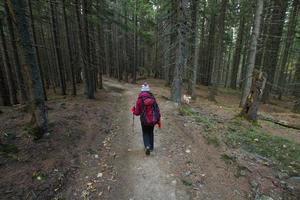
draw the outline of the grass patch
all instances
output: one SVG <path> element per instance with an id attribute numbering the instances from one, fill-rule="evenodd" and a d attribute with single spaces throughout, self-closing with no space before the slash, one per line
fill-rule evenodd
<path id="1" fill-rule="evenodd" d="M 188 186 L 189 186 L 189 187 L 193 185 L 193 184 L 191 180 L 184 179 L 180 180 L 182 181 L 183 185 Z"/>
<path id="2" fill-rule="evenodd" d="M 184 116 L 193 116 L 197 115 L 197 112 L 189 106 L 185 105 L 183 105 L 179 107 L 179 113 Z"/>
<path id="3" fill-rule="evenodd" d="M 236 163 L 237 158 L 233 156 L 231 156 L 227 154 L 223 154 L 222 153 L 221 158 L 226 164 L 232 164 Z"/>
<path id="4" fill-rule="evenodd" d="M 216 122 L 213 120 L 205 116 L 201 115 L 199 115 L 195 116 L 195 118 L 196 122 L 200 123 L 204 125 L 205 125 L 205 130 L 211 130 L 215 128 L 216 128 Z"/>
<path id="5" fill-rule="evenodd" d="M 204 115 L 202 115 L 189 106 L 185 105 L 184 105 L 179 108 L 179 113 L 184 116 L 190 116 L 198 123 L 200 123 L 204 125 L 205 126 L 205 130 L 210 130 L 215 128 L 217 123 L 216 122 L 215 120 L 211 119 Z"/>
<path id="6" fill-rule="evenodd" d="M 17 145 L 11 144 L 0 144 L 0 154 L 14 154 L 18 153 L 19 150 L 18 149 L 16 146 Z"/>
<path id="7" fill-rule="evenodd" d="M 248 152 L 255 153 L 270 159 L 282 169 L 286 170 L 294 174 L 299 174 L 300 170 L 300 145 L 293 142 L 284 138 L 272 135 L 265 132 L 258 126 L 240 118 L 237 118 L 230 123 L 228 128 L 228 132 L 226 136 L 226 144 L 232 147 L 240 147 L 248 151 Z"/>
<path id="8" fill-rule="evenodd" d="M 208 144 L 213 145 L 216 147 L 219 147 L 221 143 L 220 140 L 216 135 L 217 134 L 211 133 L 206 133 L 208 134 L 204 134 L 204 138 L 206 139 Z"/>
<path id="9" fill-rule="evenodd" d="M 32 175 L 32 179 L 34 179 L 40 181 L 46 180 L 48 178 L 48 174 L 47 176 L 46 172 L 44 172 L 40 170 L 39 171 L 35 171 Z"/>
<path id="10" fill-rule="evenodd" d="M 43 132 L 41 128 L 39 127 L 34 126 L 32 123 L 27 123 L 23 128 L 23 129 L 25 132 L 26 133 L 30 136 L 32 136 L 34 140 L 38 140 L 42 138 L 43 136 Z"/>
<path id="11" fill-rule="evenodd" d="M 195 121 L 196 122 L 202 125 L 203 125 L 205 133 L 204 131 L 203 135 L 205 139 L 206 139 L 208 144 L 211 144 L 215 146 L 216 147 L 220 146 L 220 140 L 217 135 L 216 133 L 217 129 L 217 122 L 214 120 L 204 115 L 202 115 L 189 106 L 185 105 L 184 105 L 179 108 L 179 113 L 184 116 L 188 116 L 192 117 Z"/>
<path id="12" fill-rule="evenodd" d="M 19 151 L 19 150 L 16 145 L 12 144 L 1 144 L 0 142 L 0 155 L 7 158 L 12 159 L 17 159 L 17 154 Z"/>

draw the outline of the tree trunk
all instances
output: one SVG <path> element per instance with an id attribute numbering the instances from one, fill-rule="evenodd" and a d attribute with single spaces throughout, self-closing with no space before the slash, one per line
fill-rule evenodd
<path id="1" fill-rule="evenodd" d="M 176 42 L 177 42 L 175 67 L 174 72 L 174 76 L 171 91 L 171 99 L 180 105 L 181 104 L 182 84 L 182 76 L 185 58 L 184 51 L 185 33 L 186 31 L 184 25 L 184 11 L 185 9 L 182 1 L 180 0 L 176 0 L 173 5 L 175 9 L 175 18 L 177 26 L 176 35 Z"/>
<path id="2" fill-rule="evenodd" d="M 105 58 L 104 57 L 105 52 L 103 51 L 104 41 L 103 20 L 102 22 L 100 14 L 99 10 L 100 11 L 101 11 L 101 8 L 98 2 L 97 4 L 97 8 L 99 11 L 97 12 L 99 13 L 97 16 L 99 21 L 97 25 L 98 39 L 98 59 L 98 72 L 97 77 L 98 75 L 97 83 L 98 81 L 98 87 L 99 89 L 103 89 L 103 79 L 102 79 L 104 67 L 105 64 L 104 63 Z M 101 22 L 101 26 L 100 24 Z"/>
<path id="3" fill-rule="evenodd" d="M 194 1 L 194 5 L 196 10 L 194 17 L 196 18 L 194 19 L 196 23 L 195 24 L 195 36 L 194 34 L 195 40 L 195 44 L 194 42 L 195 47 L 193 53 L 194 54 L 193 61 L 193 75 L 192 80 L 191 97 L 194 99 L 196 99 L 196 93 L 197 77 L 198 73 L 199 57 L 200 46 L 199 42 L 200 40 L 199 36 L 200 37 L 198 29 L 199 23 L 197 20 L 198 19 L 197 15 L 198 17 L 197 7 L 198 9 L 198 2 L 196 1 Z"/>
<path id="4" fill-rule="evenodd" d="M 37 61 L 37 57 L 36 50 L 34 47 L 34 42 L 32 37 L 32 33 L 30 31 L 30 24 L 29 20 L 27 11 L 28 7 L 26 0 L 11 0 L 12 4 L 14 8 L 15 12 L 17 26 L 20 37 L 20 43 L 23 49 L 25 61 L 24 66 L 30 68 L 31 72 L 31 77 L 32 85 L 31 83 L 33 102 L 33 107 L 32 122 L 35 127 L 41 135 L 42 135 L 48 131 L 47 116 L 47 110 L 45 105 L 42 81 Z"/>
<path id="5" fill-rule="evenodd" d="M 241 55 L 242 46 L 244 38 L 245 19 L 244 12 L 243 14 L 241 10 L 241 13 L 239 14 L 243 15 L 240 17 L 239 28 L 236 44 L 235 51 L 233 58 L 233 63 L 231 77 L 231 82 L 230 86 L 232 89 L 236 89 L 237 83 L 237 78 L 239 67 Z"/>
<path id="6" fill-rule="evenodd" d="M 15 62 L 15 69 L 17 77 L 18 86 L 20 90 L 21 97 L 21 101 L 23 104 L 27 102 L 28 100 L 27 88 L 23 77 L 20 61 L 19 56 L 18 47 L 17 45 L 15 33 L 11 14 L 9 10 L 8 1 L 6 0 L 5 3 L 5 8 L 7 16 L 7 19 L 9 31 L 11 38 L 11 44 L 13 48 L 13 54 Z"/>
<path id="7" fill-rule="evenodd" d="M 295 86 L 294 90 L 294 94 L 296 98 L 296 102 L 294 106 L 293 111 L 297 113 L 300 113 L 300 54 L 298 54 L 298 56 L 296 65 L 295 69 L 296 67 L 295 76 L 295 81 L 294 81 L 296 85 Z"/>
<path id="8" fill-rule="evenodd" d="M 71 48 L 71 40 L 69 30 L 68 23 L 68 19 L 66 13 L 66 11 L 65 0 L 63 0 L 63 11 L 64 21 L 66 33 L 67 40 L 68 52 L 69 59 L 70 65 L 71 76 L 72 82 L 72 95 L 76 96 L 76 84 L 74 70 L 74 62 L 72 53 Z"/>
<path id="9" fill-rule="evenodd" d="M 76 0 L 75 2 L 76 16 L 76 20 L 78 29 L 78 33 L 79 39 L 78 37 L 79 43 L 78 41 L 79 46 L 78 50 L 79 54 L 79 60 L 81 71 L 82 75 L 83 73 L 84 90 L 84 94 L 87 95 L 88 93 L 88 79 L 87 72 L 88 74 L 86 62 L 85 64 L 84 60 L 85 54 L 82 52 L 85 52 L 84 39 L 84 35 L 81 20 L 80 15 L 81 17 L 81 5 L 82 7 L 80 0 Z"/>
<path id="10" fill-rule="evenodd" d="M 216 101 L 215 97 L 217 94 L 218 90 L 218 86 L 220 82 L 221 76 L 221 65 L 223 64 L 224 52 L 224 44 L 225 26 L 226 10 L 228 2 L 228 0 L 222 0 L 221 5 L 220 14 L 218 18 L 217 35 L 217 46 L 214 64 L 213 65 L 213 73 L 211 78 L 212 82 L 212 86 L 209 92 L 209 100 L 214 101 Z"/>
<path id="11" fill-rule="evenodd" d="M 57 5 L 56 0 L 50 0 L 51 16 L 52 21 L 52 25 L 54 41 L 55 55 L 56 53 L 57 66 L 59 74 L 60 85 L 61 89 L 61 95 L 66 95 L 66 87 L 64 74 L 63 67 L 62 57 L 60 45 L 59 38 L 59 30 L 57 26 L 58 25 L 56 16 L 55 11 L 57 8 L 56 3 Z"/>
<path id="12" fill-rule="evenodd" d="M 4 28 L 3 23 L 2 25 L 2 20 L 0 17 L 0 29 L 3 48 L 5 61 L 6 65 L 6 71 L 8 83 L 10 94 L 11 103 L 14 104 L 18 104 L 17 93 L 17 88 L 14 79 L 14 75 L 12 70 L 12 66 L 9 57 L 8 50 L 6 41 L 3 28 Z"/>
<path id="13" fill-rule="evenodd" d="M 123 30 L 123 38 L 124 36 L 123 43 L 124 46 L 123 51 L 123 56 L 125 68 L 125 81 L 128 82 L 129 65 L 128 54 L 128 49 L 129 49 L 127 45 L 129 44 L 128 41 L 128 36 L 127 29 L 125 30 Z M 127 2 L 125 1 L 124 1 L 124 16 L 125 20 L 124 22 L 126 29 L 128 26 L 128 15 L 127 10 L 128 10 L 127 6 Z"/>
<path id="14" fill-rule="evenodd" d="M 132 75 L 132 83 L 136 83 L 136 74 L 138 62 L 137 57 L 138 36 L 137 35 L 138 28 L 137 25 L 138 27 L 137 18 L 137 1 L 139 0 L 135 0 L 134 17 L 134 54 L 133 52 L 134 61 Z"/>
<path id="15" fill-rule="evenodd" d="M 198 0 L 192 0 L 191 3 L 191 27 L 190 50 L 191 54 L 195 54 L 194 55 L 193 59 L 190 65 L 194 67 L 188 67 L 187 72 L 188 83 L 187 92 L 188 94 L 193 96 L 193 99 L 195 96 L 195 90 L 193 95 L 193 91 L 195 87 L 194 81 L 196 81 L 196 77 L 198 77 L 194 74 L 197 73 L 198 61 L 199 57 L 199 48 L 198 43 L 199 41 L 198 20 L 197 16 L 198 12 Z M 196 55 L 196 51 L 197 49 L 197 53 Z"/>
<path id="16" fill-rule="evenodd" d="M 295 36 L 295 31 L 297 24 L 297 18 L 299 11 L 299 0 L 295 0 L 293 1 L 292 10 L 289 16 L 288 24 L 288 28 L 286 36 L 286 40 L 284 45 L 282 59 L 281 59 L 278 86 L 279 86 L 279 99 L 281 99 L 283 93 L 286 80 L 286 76 L 285 71 L 291 47 Z"/>
<path id="17" fill-rule="evenodd" d="M 44 30 L 43 25 L 44 24 L 40 23 L 41 35 L 41 40 L 42 42 L 45 46 L 44 51 L 44 56 L 45 62 L 47 65 L 45 68 L 45 74 L 44 72 L 45 78 L 45 87 L 48 89 L 50 89 L 50 87 L 52 84 L 50 68 L 51 68 L 49 57 L 48 50 L 50 48 L 46 47 L 47 45 L 45 38 Z"/>
<path id="18" fill-rule="evenodd" d="M 116 73 L 117 76 L 114 78 L 117 78 L 120 82 L 121 78 L 120 71 L 121 73 L 119 59 L 120 59 L 119 54 L 119 44 L 118 27 L 116 23 L 114 23 L 112 24 L 113 28 L 113 47 L 114 47 L 113 51 L 114 57 L 113 62 L 114 60 L 114 66 Z M 117 7 L 118 5 L 116 0 L 114 0 L 114 20 L 117 21 L 119 21 L 118 20 L 117 11 L 118 13 Z"/>
<path id="19" fill-rule="evenodd" d="M 31 27 L 33 35 L 33 40 L 35 45 L 34 45 L 36 50 L 38 66 L 40 68 L 39 72 L 40 70 L 40 75 L 42 80 L 43 88 L 44 98 L 47 102 L 47 95 L 44 84 L 44 79 L 43 70 L 40 59 L 40 56 L 37 44 L 37 40 L 35 32 L 35 27 L 33 15 L 31 0 L 28 0 L 29 9 L 31 21 Z"/>
<path id="20" fill-rule="evenodd" d="M 264 57 L 263 68 L 264 72 L 266 72 L 267 76 L 267 82 L 265 90 L 263 96 L 263 102 L 265 103 L 269 101 L 269 96 L 272 89 L 272 85 L 274 81 L 274 77 L 277 65 L 278 57 L 278 53 L 280 48 L 280 44 L 283 30 L 284 21 L 286 13 L 287 5 L 288 2 L 285 0 L 275 0 L 274 3 L 274 8 L 272 11 L 271 23 L 270 28 L 268 34 L 269 36 L 266 43 L 266 50 L 267 48 L 266 54 Z"/>
<path id="21" fill-rule="evenodd" d="M 10 93 L 9 88 L 7 83 L 8 83 L 5 72 L 4 65 L 4 59 L 2 55 L 2 48 L 0 48 L 0 86 L 1 84 L 0 90 L 0 94 L 2 98 L 2 102 L 4 106 L 11 106 L 10 95 Z"/>
<path id="22" fill-rule="evenodd" d="M 209 8 L 211 11 L 210 17 L 209 28 L 208 32 L 209 32 L 207 43 L 207 59 L 205 65 L 206 65 L 205 70 L 205 75 L 204 73 L 205 79 L 204 85 L 209 86 L 211 86 L 212 82 L 212 76 L 215 56 L 215 48 L 216 28 L 216 19 L 217 13 L 215 9 L 215 8 L 217 5 L 217 4 L 216 0 L 209 2 Z"/>
<path id="23" fill-rule="evenodd" d="M 109 40 L 108 25 L 106 24 L 104 24 L 104 37 L 105 39 L 104 44 L 105 60 L 105 72 L 106 76 L 109 76 L 110 74 L 110 60 L 109 45 Z"/>
<path id="24" fill-rule="evenodd" d="M 241 112 L 241 116 L 243 116 L 248 119 L 252 121 L 256 121 L 257 119 L 257 114 L 259 107 L 261 99 L 265 85 L 266 81 L 266 77 L 264 76 L 262 72 L 254 71 L 252 79 L 252 84 L 250 90 L 243 108 Z M 259 0 L 261 1 L 263 0 Z"/>
<path id="25" fill-rule="evenodd" d="M 263 9 L 263 0 L 257 0 L 256 10 L 254 22 L 254 27 L 252 31 L 252 32 L 249 55 L 248 54 L 247 68 L 246 77 L 243 90 L 243 95 L 240 104 L 241 107 L 245 105 L 247 97 L 249 94 L 251 88 L 251 84 L 252 76 L 254 68 L 256 55 L 257 48 L 257 44 L 260 31 L 261 17 Z"/>
<path id="26" fill-rule="evenodd" d="M 84 27 L 84 33 L 86 45 L 85 52 L 85 58 L 86 60 L 84 64 L 88 65 L 87 66 L 87 74 L 86 72 L 87 80 L 87 98 L 89 99 L 93 99 L 95 98 L 94 94 L 95 90 L 94 85 L 94 72 L 93 67 L 91 64 L 91 56 L 90 41 L 89 32 L 88 13 L 88 0 L 83 0 L 83 7 L 82 7 Z"/>

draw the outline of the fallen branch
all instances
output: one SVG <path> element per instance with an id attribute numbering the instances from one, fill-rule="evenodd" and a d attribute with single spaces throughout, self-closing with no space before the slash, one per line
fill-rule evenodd
<path id="1" fill-rule="evenodd" d="M 281 126 L 288 128 L 297 129 L 295 130 L 300 130 L 300 124 L 290 124 L 286 121 L 280 120 L 275 119 L 267 116 L 259 115 L 259 119 L 262 120 L 272 122 Z"/>

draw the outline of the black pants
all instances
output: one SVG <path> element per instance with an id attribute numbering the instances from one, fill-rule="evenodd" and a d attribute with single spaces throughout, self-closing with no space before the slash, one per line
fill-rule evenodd
<path id="1" fill-rule="evenodd" d="M 149 150 L 153 150 L 154 146 L 154 126 L 146 126 L 142 125 L 143 137 L 144 144 L 145 148 L 148 147 L 151 149 Z"/>

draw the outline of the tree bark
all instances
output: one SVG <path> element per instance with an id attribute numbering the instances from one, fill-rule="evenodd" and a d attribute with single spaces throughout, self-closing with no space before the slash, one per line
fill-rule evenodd
<path id="1" fill-rule="evenodd" d="M 295 69 L 296 67 L 295 76 L 295 81 L 294 81 L 296 85 L 295 84 L 294 90 L 294 94 L 296 98 L 296 102 L 294 106 L 293 111 L 297 113 L 300 113 L 300 54 L 298 54 L 298 56 L 296 65 Z"/>
<path id="2" fill-rule="evenodd" d="M 21 101 L 23 104 L 27 102 L 28 101 L 27 86 L 24 80 L 21 67 L 21 63 L 20 62 L 18 48 L 16 40 L 15 32 L 12 20 L 12 18 L 11 14 L 9 10 L 8 1 L 6 0 L 5 3 L 5 8 L 7 16 L 7 19 L 9 31 L 11 38 L 11 44 L 13 48 L 13 54 L 15 62 L 15 68 L 18 85 L 18 86 L 20 90 L 21 97 Z"/>
<path id="3" fill-rule="evenodd" d="M 42 79 L 43 89 L 44 97 L 47 102 L 47 94 L 45 89 L 44 80 L 43 69 L 41 63 L 39 51 L 37 44 L 37 40 L 35 32 L 35 27 L 33 15 L 31 0 L 28 0 L 29 9 L 31 21 L 31 27 L 33 35 L 33 40 L 35 45 L 34 45 L 36 49 L 37 59 L 39 69 L 40 68 L 39 72 L 40 70 L 40 75 Z"/>
<path id="4" fill-rule="evenodd" d="M 180 105 L 181 104 L 182 84 L 182 74 L 184 65 L 185 57 L 184 53 L 185 39 L 185 35 L 184 35 L 186 31 L 184 25 L 184 12 L 185 8 L 182 1 L 180 0 L 176 0 L 173 5 L 175 9 L 175 18 L 177 26 L 176 35 L 177 46 L 176 51 L 176 59 L 175 63 L 174 76 L 171 91 L 171 99 L 175 102 Z"/>
<path id="5" fill-rule="evenodd" d="M 214 101 L 216 101 L 215 97 L 217 94 L 218 90 L 218 86 L 220 82 L 221 76 L 221 65 L 223 64 L 224 52 L 224 44 L 225 26 L 225 22 L 226 12 L 228 1 L 229 0 L 222 0 L 221 5 L 220 11 L 220 15 L 218 17 L 217 36 L 217 46 L 214 63 L 213 66 L 213 73 L 211 78 L 212 82 L 212 86 L 209 92 L 209 100 Z"/>
<path id="6" fill-rule="evenodd" d="M 61 91 L 61 95 L 66 95 L 66 86 L 64 73 L 63 66 L 62 57 L 61 48 L 59 40 L 59 30 L 57 26 L 58 25 L 56 16 L 55 11 L 57 8 L 56 4 L 57 4 L 56 0 L 50 0 L 51 16 L 54 41 L 54 45 L 57 63 L 58 73 L 59 71 L 59 76 Z"/>
<path id="7" fill-rule="evenodd" d="M 193 1 L 194 5 L 196 11 L 193 12 L 195 12 L 194 16 L 195 24 L 195 33 L 194 38 L 195 36 L 195 41 L 194 45 L 195 45 L 193 53 L 194 54 L 193 59 L 193 75 L 192 80 L 191 97 L 194 99 L 196 99 L 196 93 L 197 77 L 198 73 L 199 57 L 200 45 L 199 43 L 200 39 L 200 35 L 198 29 L 199 25 L 198 18 L 198 10 L 197 12 L 198 4 L 199 4 L 197 0 L 195 0 Z"/>
<path id="8" fill-rule="evenodd" d="M 113 28 L 113 45 L 114 49 L 113 51 L 114 57 L 113 62 L 114 60 L 114 69 L 116 73 L 116 77 L 119 81 L 121 80 L 121 76 L 120 72 L 121 72 L 120 68 L 120 64 L 119 59 L 120 61 L 119 52 L 119 37 L 118 32 L 119 32 L 117 24 L 115 22 L 112 24 Z M 117 7 L 118 5 L 116 0 L 114 0 L 114 20 L 117 21 L 118 21 L 118 17 L 117 13 L 118 13 Z"/>
<path id="9" fill-rule="evenodd" d="M 65 0 L 63 0 L 63 11 L 64 21 L 66 33 L 67 40 L 68 52 L 69 59 L 70 65 L 69 65 L 71 73 L 72 85 L 72 95 L 76 96 L 77 91 L 76 90 L 76 85 L 74 69 L 74 62 L 72 53 L 71 48 L 71 41 L 69 29 L 68 24 L 68 19 L 66 13 L 66 5 Z"/>
<path id="10" fill-rule="evenodd" d="M 215 56 L 215 48 L 216 28 L 216 19 L 217 13 L 215 9 L 215 8 L 217 5 L 217 4 L 216 0 L 215 0 L 208 2 L 209 8 L 211 11 L 210 17 L 209 28 L 208 32 L 209 32 L 207 43 L 207 57 L 205 65 L 205 72 L 204 74 L 205 78 L 204 85 L 209 86 L 211 86 L 212 82 L 212 78 L 213 68 Z"/>
<path id="11" fill-rule="evenodd" d="M 0 29 L 3 48 L 5 61 L 6 65 L 5 65 L 6 67 L 7 77 L 10 94 L 11 103 L 14 104 L 18 104 L 17 93 L 17 88 L 14 79 L 14 75 L 12 69 L 12 64 L 11 64 L 8 52 L 7 44 L 6 41 L 3 28 L 4 28 L 3 23 L 2 25 L 2 20 L 0 17 Z"/>
<path id="12" fill-rule="evenodd" d="M 32 117 L 33 115 L 32 122 L 36 129 L 37 128 L 41 135 L 42 135 L 48 131 L 47 116 L 47 111 L 46 106 L 44 100 L 43 86 L 37 61 L 37 57 L 36 50 L 34 47 L 34 42 L 32 37 L 32 33 L 30 31 L 30 24 L 29 20 L 27 11 L 28 7 L 26 0 L 12 0 L 11 2 L 13 7 L 14 7 L 16 19 L 17 26 L 20 37 L 20 43 L 23 49 L 24 55 L 24 62 L 25 60 L 24 66 L 29 67 L 31 71 L 31 77 L 32 85 L 31 83 L 33 102 L 33 112 Z"/>
<path id="13" fill-rule="evenodd" d="M 138 62 L 137 56 L 138 40 L 137 31 L 138 31 L 137 14 L 137 1 L 139 0 L 135 0 L 134 17 L 134 49 L 133 58 L 134 60 L 133 65 L 132 78 L 132 80 L 133 78 L 132 83 L 136 83 L 136 74 Z"/>
<path id="14" fill-rule="evenodd" d="M 230 86 L 232 89 L 236 89 L 237 83 L 237 78 L 239 67 L 241 55 L 242 46 L 244 38 L 245 19 L 245 17 L 241 10 L 241 14 L 242 16 L 240 17 L 239 28 L 236 44 L 235 51 L 233 58 L 233 63 L 231 77 L 231 82 Z"/>
<path id="15" fill-rule="evenodd" d="M 281 99 L 282 95 L 283 94 L 286 80 L 286 76 L 285 71 L 291 47 L 295 36 L 295 31 L 297 24 L 297 18 L 299 11 L 299 0 L 294 0 L 292 6 L 292 10 L 289 16 L 288 24 L 288 28 L 286 36 L 285 45 L 284 43 L 283 53 L 280 65 L 279 79 L 278 83 L 279 89 L 279 99 Z"/>
<path id="16" fill-rule="evenodd" d="M 241 116 L 242 116 L 252 121 L 256 121 L 258 116 L 257 114 L 262 96 L 265 86 L 266 82 L 266 78 L 263 73 L 258 71 L 254 71 L 252 78 L 252 84 L 248 95 L 247 96 L 246 102 L 241 112 Z"/>
<path id="17" fill-rule="evenodd" d="M 76 20 L 78 29 L 78 33 L 79 37 L 78 36 L 79 43 L 78 41 L 79 46 L 78 50 L 79 56 L 79 62 L 81 70 L 82 75 L 83 73 L 84 90 L 84 94 L 87 95 L 88 91 L 88 79 L 87 75 L 88 71 L 87 70 L 87 66 L 84 62 L 84 55 L 86 55 L 82 52 L 85 52 L 84 39 L 84 34 L 81 21 L 81 6 L 82 6 L 79 0 L 76 0 L 75 2 L 76 16 Z"/>
<path id="18" fill-rule="evenodd" d="M 266 48 L 267 50 L 264 57 L 263 68 L 264 71 L 267 75 L 267 82 L 265 90 L 262 99 L 264 103 L 268 102 L 269 100 L 269 96 L 272 89 L 272 85 L 274 81 L 275 70 L 276 70 L 278 59 L 278 54 L 280 47 L 281 40 L 283 29 L 284 21 L 286 13 L 287 5 L 288 2 L 285 0 L 275 0 L 274 3 L 274 8 L 272 11 L 271 23 L 270 28 L 268 34 L 268 38 L 266 42 Z"/>
<path id="19" fill-rule="evenodd" d="M 193 96 L 192 94 L 195 87 L 194 82 L 195 80 L 196 82 L 195 73 L 197 73 L 197 69 L 199 56 L 199 48 L 198 43 L 199 41 L 198 20 L 197 16 L 198 12 L 198 0 L 192 0 L 191 3 L 191 22 L 190 49 L 191 54 L 194 54 L 191 64 L 192 67 L 188 67 L 187 72 L 188 77 L 188 82 L 187 93 L 192 96 L 195 97 L 195 90 Z M 195 52 L 197 49 L 197 55 L 196 52 Z"/>
<path id="20" fill-rule="evenodd" d="M 89 3 L 88 5 L 88 0 L 83 0 L 83 5 L 82 9 L 84 26 L 84 35 L 86 44 L 85 53 L 85 59 L 86 59 L 84 64 L 87 65 L 87 73 L 85 74 L 87 78 L 87 98 L 89 99 L 93 99 L 95 98 L 94 94 L 95 90 L 94 85 L 94 72 L 93 67 L 91 64 L 91 56 L 90 41 L 89 32 L 88 13 L 88 9 Z"/>
<path id="21" fill-rule="evenodd" d="M 241 107 L 245 105 L 247 97 L 249 94 L 251 88 L 251 84 L 252 76 L 254 68 L 256 55 L 257 49 L 257 44 L 260 31 L 261 17 L 263 9 L 263 0 L 257 0 L 256 6 L 256 10 L 254 22 L 254 26 L 252 32 L 251 40 L 250 45 L 250 49 L 248 57 L 247 65 L 247 69 L 245 82 L 243 90 L 243 95 L 240 104 Z"/>
<path id="22" fill-rule="evenodd" d="M 2 98 L 2 102 L 4 106 L 11 106 L 10 95 L 10 93 L 9 88 L 7 83 L 8 83 L 5 72 L 4 65 L 4 59 L 2 55 L 2 48 L 0 48 L 0 86 L 1 84 L 0 90 L 0 94 Z"/>

